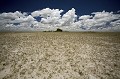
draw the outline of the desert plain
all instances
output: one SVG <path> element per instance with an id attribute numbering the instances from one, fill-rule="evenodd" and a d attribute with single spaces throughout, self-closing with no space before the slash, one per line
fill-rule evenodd
<path id="1" fill-rule="evenodd" d="M 33 33 L 27 32 L 29 33 L 0 33 L 0 79 L 120 79 L 120 33 L 110 32 L 101 32 L 103 33 L 97 32 L 47 32 L 31 32 Z"/>

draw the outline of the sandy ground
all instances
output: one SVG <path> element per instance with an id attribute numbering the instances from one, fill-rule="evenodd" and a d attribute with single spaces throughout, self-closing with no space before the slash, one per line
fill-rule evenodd
<path id="1" fill-rule="evenodd" d="M 120 33 L 78 33 L 60 32 L 62 33 L 56 32 L 37 32 L 35 33 L 0 33 L 0 79 L 120 79 Z"/>

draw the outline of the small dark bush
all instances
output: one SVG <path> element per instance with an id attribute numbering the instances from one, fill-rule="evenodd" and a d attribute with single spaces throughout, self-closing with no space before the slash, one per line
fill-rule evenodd
<path id="1" fill-rule="evenodd" d="M 56 32 L 62 32 L 62 29 L 57 28 Z"/>

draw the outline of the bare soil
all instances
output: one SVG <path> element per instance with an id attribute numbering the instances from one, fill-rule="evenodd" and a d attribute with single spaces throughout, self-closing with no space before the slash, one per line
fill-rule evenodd
<path id="1" fill-rule="evenodd" d="M 120 33 L 86 33 L 80 33 L 72 32 L 74 33 L 68 32 L 35 32 L 31 33 L 0 33 L 0 79 L 120 79 Z"/>

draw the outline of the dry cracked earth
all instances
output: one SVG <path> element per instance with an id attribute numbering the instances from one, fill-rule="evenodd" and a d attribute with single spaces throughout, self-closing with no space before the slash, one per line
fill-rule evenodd
<path id="1" fill-rule="evenodd" d="M 0 79 L 120 79 L 120 33 L 78 33 L 72 32 L 74 33 L 68 32 L 34 32 L 32 33 L 0 33 Z"/>

